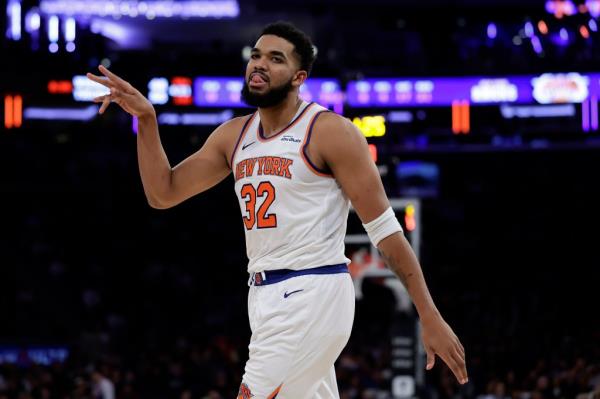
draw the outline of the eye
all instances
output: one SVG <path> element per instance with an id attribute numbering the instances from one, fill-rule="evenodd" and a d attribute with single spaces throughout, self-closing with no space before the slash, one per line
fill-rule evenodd
<path id="1" fill-rule="evenodd" d="M 257 54 L 252 54 L 251 57 L 253 59 L 258 59 L 259 57 L 259 55 Z"/>
<path id="2" fill-rule="evenodd" d="M 272 61 L 276 63 L 280 63 L 284 61 L 281 58 L 277 57 L 272 57 Z"/>

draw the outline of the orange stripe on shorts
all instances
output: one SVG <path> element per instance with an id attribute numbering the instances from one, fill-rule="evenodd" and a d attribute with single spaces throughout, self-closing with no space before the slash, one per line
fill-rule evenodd
<path id="1" fill-rule="evenodd" d="M 282 385 L 281 385 L 275 389 L 267 398 L 268 399 L 275 399 L 278 394 L 280 391 L 282 387 Z"/>

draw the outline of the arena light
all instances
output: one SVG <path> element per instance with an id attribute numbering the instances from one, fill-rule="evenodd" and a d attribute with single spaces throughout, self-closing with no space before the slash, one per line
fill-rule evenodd
<path id="1" fill-rule="evenodd" d="M 19 94 L 14 96 L 13 105 L 13 112 L 14 124 L 15 128 L 17 128 L 21 127 L 22 123 L 23 114 L 22 107 L 22 98 Z"/>
<path id="2" fill-rule="evenodd" d="M 374 162 L 376 163 L 378 159 L 378 153 L 377 146 L 374 144 L 370 144 L 368 145 L 370 154 L 373 161 Z"/>
<path id="3" fill-rule="evenodd" d="M 482 79 L 470 88 L 470 99 L 475 103 L 491 103 L 514 102 L 518 100 L 518 86 L 507 79 L 503 78 L 492 78 L 488 79 Z"/>
<path id="4" fill-rule="evenodd" d="M 545 21 L 541 20 L 540 20 L 537 25 L 538 29 L 542 35 L 544 35 L 548 34 L 548 27 Z"/>
<path id="5" fill-rule="evenodd" d="M 592 130 L 598 130 L 599 126 L 598 109 L 598 99 L 596 95 L 592 95 L 590 99 L 591 117 L 590 116 L 591 121 L 590 126 Z"/>
<path id="6" fill-rule="evenodd" d="M 13 96 L 9 95 L 6 95 L 4 101 L 4 125 L 6 129 L 10 129 L 13 128 L 14 124 L 13 110 L 14 106 Z"/>
<path id="7" fill-rule="evenodd" d="M 387 120 L 392 123 L 409 123 L 413 121 L 413 116 L 412 112 L 408 111 L 390 111 L 387 116 Z"/>
<path id="8" fill-rule="evenodd" d="M 460 101 L 456 100 L 452 102 L 452 130 L 453 134 L 468 134 L 470 131 L 470 105 L 468 101 L 464 100 Z"/>
<path id="9" fill-rule="evenodd" d="M 90 25 L 90 30 L 92 33 L 99 34 L 118 43 L 122 45 L 128 43 L 132 42 L 134 34 L 131 29 L 124 26 L 118 23 L 108 20 L 97 19 L 93 19 Z"/>
<path id="10" fill-rule="evenodd" d="M 523 119 L 530 118 L 543 118 L 566 117 L 571 117 L 575 116 L 576 112 L 575 106 L 572 104 L 566 104 L 562 105 L 548 105 L 526 106 L 521 106 L 501 105 L 500 109 L 502 117 L 506 119 L 519 118 Z"/>
<path id="11" fill-rule="evenodd" d="M 98 16 L 103 17 L 110 15 L 117 17 L 126 16 L 134 18 L 140 16 L 152 19 L 157 17 L 164 18 L 234 18 L 239 16 L 239 5 L 237 0 L 190 0 L 177 2 L 169 0 L 145 1 L 94 0 L 41 0 L 40 5 L 41 11 L 46 14 L 73 16 Z"/>
<path id="12" fill-rule="evenodd" d="M 534 34 L 534 28 L 532 23 L 528 21 L 529 22 L 526 22 L 524 26 L 524 30 L 525 36 L 531 38 Z"/>
<path id="13" fill-rule="evenodd" d="M 64 30 L 64 35 L 65 41 L 69 42 L 73 42 L 75 41 L 76 33 L 76 23 L 75 18 L 71 17 L 69 17 L 65 20 L 63 28 Z"/>
<path id="14" fill-rule="evenodd" d="M 588 100 L 584 100 L 581 105 L 582 109 L 582 129 L 585 133 L 590 131 L 590 101 Z"/>
<path id="15" fill-rule="evenodd" d="M 588 23 L 588 25 L 591 31 L 596 32 L 598 31 L 598 27 L 596 21 L 594 19 L 590 19 Z"/>
<path id="16" fill-rule="evenodd" d="M 495 39 L 497 36 L 497 27 L 495 23 L 489 23 L 487 27 L 487 35 L 489 39 Z"/>
<path id="17" fill-rule="evenodd" d="M 224 110 L 223 112 L 215 113 L 163 113 L 159 114 L 158 119 L 159 124 L 166 125 L 182 125 L 213 126 L 218 125 L 232 118 L 234 114 L 232 110 Z"/>
<path id="18" fill-rule="evenodd" d="M 576 6 L 572 0 L 546 0 L 545 8 L 548 13 L 553 14 L 556 18 L 560 19 L 566 16 L 570 16 L 575 14 L 577 10 Z"/>
<path id="19" fill-rule="evenodd" d="M 49 80 L 47 87 L 49 94 L 70 94 L 73 90 L 73 86 L 71 82 L 67 80 Z"/>
<path id="20" fill-rule="evenodd" d="M 384 116 L 380 115 L 373 116 L 355 117 L 352 121 L 359 129 L 365 137 L 380 137 L 385 135 L 386 131 L 386 120 Z"/>
<path id="21" fill-rule="evenodd" d="M 588 97 L 589 93 L 589 84 L 590 78 L 578 73 L 556 74 L 550 73 L 546 73 L 532 79 L 531 81 L 533 88 L 533 97 L 539 104 L 564 103 L 580 103 Z"/>
<path id="22" fill-rule="evenodd" d="M 410 231 L 414 231 L 416 227 L 415 210 L 415 206 L 411 204 L 408 204 L 405 210 L 405 225 L 407 230 Z"/>
<path id="23" fill-rule="evenodd" d="M 77 101 L 83 101 L 87 102 L 92 101 L 96 97 L 104 95 L 109 94 L 109 90 L 104 86 L 89 79 L 84 75 L 77 75 L 72 79 L 73 89 L 73 98 Z"/>
<path id="24" fill-rule="evenodd" d="M 589 13 L 592 17 L 596 18 L 600 17 L 600 0 L 586 0 L 585 4 Z"/>
<path id="25" fill-rule="evenodd" d="M 533 36 L 531 39 L 531 43 L 534 50 L 538 55 L 543 53 L 543 48 L 540 40 L 538 36 Z"/>
<path id="26" fill-rule="evenodd" d="M 183 106 L 187 105 L 191 105 L 193 101 L 192 92 L 192 79 L 187 77 L 174 77 L 171 81 L 168 91 L 169 95 L 173 98 L 173 104 Z"/>
<path id="27" fill-rule="evenodd" d="M 33 120 L 61 120 L 84 121 L 90 121 L 95 117 L 99 109 L 99 107 L 95 105 L 91 105 L 84 108 L 56 108 L 34 107 L 29 107 L 25 109 L 23 114 L 24 119 Z"/>
<path id="28" fill-rule="evenodd" d="M 56 15 L 52 15 L 48 20 L 48 32 L 47 30 L 48 40 L 52 43 L 57 43 L 59 38 L 59 19 Z"/>
<path id="29" fill-rule="evenodd" d="M 37 32 L 40 28 L 41 24 L 41 20 L 40 15 L 37 11 L 36 9 L 32 9 L 26 14 L 25 21 L 25 27 L 26 31 L 30 33 Z"/>
<path id="30" fill-rule="evenodd" d="M 7 30 L 7 36 L 8 38 L 16 41 L 21 39 L 21 2 L 18 0 L 10 0 L 7 5 L 7 15 L 10 27 Z"/>
<path id="31" fill-rule="evenodd" d="M 559 32 L 560 40 L 561 38 L 564 42 L 568 42 L 569 40 L 569 34 L 566 28 L 561 28 Z"/>
<path id="32" fill-rule="evenodd" d="M 6 95 L 5 98 L 5 106 L 4 110 L 5 114 L 5 128 L 9 129 L 14 128 L 19 128 L 22 123 L 22 97 L 19 95 Z"/>
<path id="33" fill-rule="evenodd" d="M 149 89 L 148 97 L 149 101 L 153 104 L 167 104 L 169 97 L 168 92 L 169 86 L 169 82 L 167 78 L 162 77 L 158 77 L 150 80 L 148 84 L 148 91 Z"/>

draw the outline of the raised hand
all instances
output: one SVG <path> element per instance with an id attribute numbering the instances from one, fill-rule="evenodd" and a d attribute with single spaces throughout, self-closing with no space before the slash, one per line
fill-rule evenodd
<path id="1" fill-rule="evenodd" d="M 110 89 L 110 94 L 97 97 L 92 100 L 96 103 L 102 103 L 99 112 L 102 115 L 111 102 L 115 102 L 128 113 L 137 117 L 156 115 L 151 102 L 129 83 L 116 75 L 100 64 L 99 69 L 103 76 L 97 76 L 87 72 L 87 78 L 93 81 L 101 84 Z"/>
<path id="2" fill-rule="evenodd" d="M 439 356 L 448 366 L 452 371 L 460 384 L 465 384 L 468 380 L 465 359 L 465 350 L 461 343 L 448 324 L 443 320 L 441 316 L 437 316 L 426 320 L 421 320 L 422 326 L 422 339 L 427 355 L 427 362 L 426 369 L 429 370 L 434 367 L 435 359 L 435 355 Z"/>

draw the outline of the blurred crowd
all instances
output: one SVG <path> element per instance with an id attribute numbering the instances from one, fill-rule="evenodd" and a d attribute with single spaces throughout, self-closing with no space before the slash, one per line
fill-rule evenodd
<path id="1" fill-rule="evenodd" d="M 230 181 L 169 211 L 154 211 L 146 204 L 137 170 L 134 135 L 111 134 L 100 124 L 84 131 L 45 135 L 38 130 L 0 137 L 0 176 L 3 192 L 0 282 L 0 346 L 61 345 L 71 350 L 64 364 L 0 364 L 0 399 L 231 398 L 237 393 L 245 365 L 250 334 L 247 317 L 244 239 L 237 201 Z M 444 174 L 438 198 L 423 202 L 423 243 L 421 261 L 435 302 L 466 348 L 470 383 L 461 388 L 440 359 L 426 377 L 426 387 L 416 395 L 423 399 L 582 399 L 597 398 L 600 385 L 600 327 L 597 321 L 596 234 L 580 234 L 588 223 L 597 227 L 595 208 L 599 196 L 590 184 L 597 154 L 583 151 L 571 154 L 491 154 L 436 157 Z M 342 398 L 384 398 L 391 379 L 389 334 L 393 311 L 393 294 L 373 283 L 358 303 L 352 338 L 336 364 L 340 391 Z M 200 144 L 196 135 L 178 136 L 165 132 L 164 142 L 173 165 Z"/>
<path id="2" fill-rule="evenodd" d="M 102 361 L 85 364 L 71 357 L 65 364 L 57 363 L 48 366 L 30 365 L 26 367 L 8 364 L 0 365 L 0 399 L 115 399 L 162 398 L 185 399 L 218 399 L 235 397 L 241 378 L 246 349 L 242 343 L 225 336 L 218 336 L 203 344 L 187 342 L 181 339 L 171 347 L 156 353 L 139 353 L 128 360 L 122 355 L 105 354 Z M 493 378 L 482 378 L 483 371 L 474 363 L 470 368 L 472 375 L 470 383 L 465 386 L 459 386 L 447 368 L 438 364 L 439 369 L 427 378 L 427 386 L 417 394 L 417 398 L 446 399 L 569 399 L 597 399 L 600 395 L 600 364 L 578 357 L 572 362 L 551 363 L 540 359 L 525 375 L 518 375 L 513 369 Z M 348 346 L 338 360 L 336 367 L 341 399 L 389 399 L 390 370 L 385 345 L 378 347 L 372 343 L 358 348 L 352 344 Z"/>

